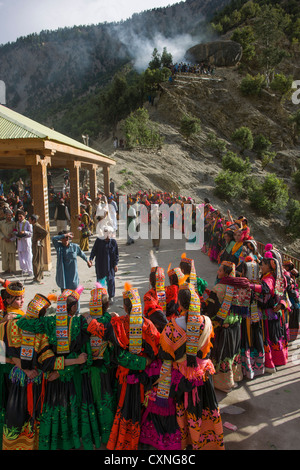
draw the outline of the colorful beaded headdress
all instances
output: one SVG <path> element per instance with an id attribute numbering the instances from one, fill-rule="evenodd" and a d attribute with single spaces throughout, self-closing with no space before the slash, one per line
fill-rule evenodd
<path id="1" fill-rule="evenodd" d="M 254 284 L 259 284 L 260 272 L 258 263 L 250 256 L 245 257 L 245 264 L 246 268 L 245 273 L 245 277 Z M 250 303 L 250 298 L 249 303 L 250 319 L 252 323 L 254 323 L 260 320 L 260 316 L 257 301 L 258 300 L 254 297 Z M 250 331 L 249 318 L 246 318 L 246 324 L 249 344 L 251 345 L 251 336 Z"/>
<path id="2" fill-rule="evenodd" d="M 196 285 L 197 281 L 196 272 L 195 268 L 194 261 L 193 259 L 187 258 L 185 253 L 183 253 L 181 257 L 181 262 L 183 262 L 188 264 L 191 266 L 191 270 L 189 278 L 190 278 L 190 283 L 194 285 Z"/>
<path id="3" fill-rule="evenodd" d="M 232 270 L 230 274 L 229 273 L 229 277 L 235 277 L 235 264 L 229 261 L 222 261 L 221 265 L 227 266 L 232 268 Z"/>
<path id="4" fill-rule="evenodd" d="M 40 294 L 36 294 L 34 298 L 29 302 L 26 313 L 26 318 L 31 319 L 39 318 L 40 311 L 44 308 L 48 308 L 51 304 L 51 303 L 47 298 Z M 20 355 L 20 359 L 29 361 L 32 360 L 34 349 L 35 333 L 27 332 L 29 331 L 22 330 L 22 341 Z"/>
<path id="5" fill-rule="evenodd" d="M 268 259 L 271 267 L 275 276 L 275 293 L 283 297 L 286 286 L 286 280 L 282 272 L 282 264 L 281 256 L 279 252 L 273 248 L 272 251 L 266 252 L 264 254 L 264 259 Z"/>
<path id="6" fill-rule="evenodd" d="M 103 295 L 107 295 L 107 291 L 105 287 L 102 287 L 98 282 L 95 289 L 91 290 L 91 295 L 90 299 L 89 304 L 90 315 L 96 320 L 103 315 Z M 93 359 L 96 360 L 103 356 L 105 350 L 108 342 L 102 340 L 99 336 L 91 336 L 90 341 Z"/>
<path id="7" fill-rule="evenodd" d="M 251 245 L 253 249 L 254 254 L 256 254 L 258 250 L 256 241 L 253 239 L 247 239 L 249 240 L 245 240 L 244 243 L 245 245 L 250 244 L 251 244 Z"/>
<path id="8" fill-rule="evenodd" d="M 186 346 L 186 352 L 187 356 L 196 357 L 198 349 L 198 343 L 201 332 L 201 317 L 200 312 L 201 308 L 200 299 L 193 285 L 189 283 L 185 283 L 180 285 L 179 289 L 190 290 L 191 296 L 187 319 L 187 324 L 186 333 L 187 337 Z"/>
<path id="9" fill-rule="evenodd" d="M 152 269 L 151 267 L 151 272 L 155 272 L 156 289 L 156 293 L 158 298 L 158 302 L 160 306 L 162 311 L 166 312 L 166 301 L 165 282 L 165 278 L 164 269 L 160 267 L 153 267 Z"/>
<path id="10" fill-rule="evenodd" d="M 250 256 L 248 256 L 245 258 L 245 262 L 246 270 L 245 277 L 249 279 L 250 281 L 257 282 L 259 281 L 260 274 L 259 270 L 259 266 L 257 262 Z"/>
<path id="11" fill-rule="evenodd" d="M 25 291 L 25 288 L 23 286 L 18 290 L 14 290 L 10 288 L 11 283 L 9 284 L 8 284 L 5 290 L 9 295 L 17 297 L 20 296 L 24 295 Z"/>
<path id="12" fill-rule="evenodd" d="M 64 354 L 69 353 L 68 315 L 67 308 L 67 298 L 70 296 L 74 298 L 74 301 L 78 301 L 80 298 L 80 294 L 75 290 L 71 290 L 67 289 L 57 298 L 56 317 L 56 327 L 57 349 L 57 354 Z"/>
<path id="13" fill-rule="evenodd" d="M 95 289 L 91 290 L 91 295 L 89 303 L 90 315 L 94 317 L 98 317 L 103 315 L 102 303 L 102 299 L 103 295 L 107 295 L 107 290 L 106 288 L 99 285 L 97 285 Z"/>
<path id="14" fill-rule="evenodd" d="M 133 288 L 129 283 L 125 283 L 124 287 L 123 298 L 131 301 L 132 308 L 129 317 L 129 351 L 133 354 L 139 354 L 142 349 L 142 324 L 143 320 L 142 313 L 142 307 L 140 297 L 137 288 Z"/>
<path id="15" fill-rule="evenodd" d="M 171 265 L 170 263 L 168 269 L 167 273 L 170 278 L 172 275 L 176 275 L 178 280 L 178 284 L 184 278 L 184 274 L 182 272 L 180 268 L 175 268 L 171 269 Z"/>
<path id="16" fill-rule="evenodd" d="M 160 340 L 161 347 L 175 359 L 175 354 L 172 350 L 174 346 L 179 347 L 186 342 L 187 367 L 196 366 L 196 358 L 198 350 L 198 344 L 205 325 L 200 314 L 200 300 L 193 285 L 189 283 L 182 283 L 179 288 L 182 289 L 189 290 L 191 294 L 191 298 L 189 308 L 187 319 L 186 336 L 179 333 L 174 327 L 172 321 L 168 324 L 168 328 L 163 329 Z M 167 400 L 170 392 L 172 367 L 173 361 L 171 360 L 164 360 L 161 368 L 157 391 L 157 402 L 162 406 L 168 406 Z"/>

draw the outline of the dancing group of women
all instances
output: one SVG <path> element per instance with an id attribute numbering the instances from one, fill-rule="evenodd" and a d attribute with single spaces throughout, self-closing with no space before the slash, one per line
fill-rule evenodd
<path id="1" fill-rule="evenodd" d="M 215 330 L 215 344 L 219 345 L 212 350 L 212 357 L 218 373 L 214 377 L 215 387 L 228 392 L 244 377 L 251 379 L 258 375 L 275 372 L 277 367 L 286 365 L 288 358 L 288 344 L 299 337 L 300 311 L 299 289 L 298 284 L 299 273 L 292 260 L 283 260 L 279 251 L 270 243 L 265 245 L 262 253 L 259 253 L 257 244 L 251 235 L 247 219 L 242 216 L 234 220 L 228 210 L 227 221 L 206 200 L 205 209 L 205 243 L 202 251 L 208 255 L 211 261 L 220 264 L 215 285 L 211 291 L 206 308 L 207 314 L 217 322 L 218 326 Z M 218 312 L 214 318 L 213 311 Z"/>
<path id="2" fill-rule="evenodd" d="M 89 312 L 76 314 L 81 290 L 66 290 L 56 299 L 52 294 L 47 298 L 38 293 L 29 303 L 26 312 L 21 309 L 25 291 L 22 284 L 2 280 L 3 317 L 0 327 L 0 339 L 5 347 L 5 361 L 1 365 L 1 422 L 2 450 L 20 449 L 63 450 L 78 448 L 91 449 L 104 447 L 109 450 L 137 450 L 142 445 L 160 450 L 203 449 L 224 449 L 223 428 L 212 379 L 214 367 L 209 355 L 214 334 L 212 323 L 209 318 L 201 314 L 201 299 L 194 283 L 189 277 L 193 260 L 182 258 L 180 267 L 167 270 L 171 285 L 165 286 L 164 268 L 152 266 L 150 276 L 154 286 L 146 295 L 144 309 L 137 289 L 126 283 L 124 287 L 123 298 L 124 314 L 108 313 L 109 299 L 105 288 L 98 284 L 91 292 Z M 55 313 L 48 310 L 56 302 Z"/>
<path id="3" fill-rule="evenodd" d="M 242 378 L 252 379 L 287 363 L 289 342 L 299 335 L 299 294 L 297 282 L 297 272 L 291 262 L 284 264 L 278 251 L 269 244 L 262 255 L 258 253 L 245 221 L 230 219 L 217 243 L 213 233 L 217 225 L 207 222 L 211 215 L 205 220 L 211 228 L 204 249 L 219 264 L 214 285 L 210 290 L 206 281 L 197 276 L 194 260 L 183 253 L 178 267 L 161 268 L 152 252 L 149 278 L 150 288 L 141 300 L 137 287 L 125 283 L 123 294 L 123 315 L 110 312 L 107 290 L 98 283 L 91 291 L 88 312 L 78 312 L 81 289 L 63 291 L 58 297 L 36 294 L 23 312 L 24 286 L 20 283 L 1 280 L 3 287 L 1 297 L 3 317 L 0 324 L 0 339 L 3 351 L 0 367 L 0 432 L 3 450 L 25 449 L 54 450 L 85 449 L 136 450 L 142 447 L 160 450 L 224 450 L 223 427 L 215 389 L 230 392 Z M 206 215 L 215 212 L 206 207 Z M 235 239 L 229 240 L 230 231 Z"/>

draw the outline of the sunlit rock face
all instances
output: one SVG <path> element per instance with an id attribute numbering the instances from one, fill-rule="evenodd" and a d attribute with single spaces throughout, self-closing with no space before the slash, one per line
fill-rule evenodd
<path id="1" fill-rule="evenodd" d="M 229 40 L 225 41 L 220 40 L 196 45 L 189 49 L 186 53 L 186 60 L 190 62 L 197 63 L 205 62 L 218 67 L 229 66 L 233 66 L 241 60 L 242 54 L 242 46 L 238 43 L 234 41 Z"/>

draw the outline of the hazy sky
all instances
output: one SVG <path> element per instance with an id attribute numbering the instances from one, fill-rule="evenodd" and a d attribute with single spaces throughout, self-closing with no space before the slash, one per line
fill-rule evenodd
<path id="1" fill-rule="evenodd" d="M 33 33 L 38 33 L 43 30 L 55 30 L 61 27 L 71 27 L 75 25 L 85 25 L 124 20 L 131 17 L 135 13 L 154 8 L 163 7 L 180 2 L 182 0 L 75 0 L 0 0 L 0 44 L 15 41 L 18 37 L 27 35 Z"/>

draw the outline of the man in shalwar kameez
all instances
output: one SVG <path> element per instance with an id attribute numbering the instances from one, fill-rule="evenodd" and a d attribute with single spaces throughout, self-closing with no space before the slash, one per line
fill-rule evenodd
<path id="1" fill-rule="evenodd" d="M 16 246 L 14 232 L 16 224 L 12 219 L 13 214 L 10 209 L 6 209 L 5 212 L 6 220 L 1 221 L 0 228 L 0 239 L 3 244 L 2 247 L 2 268 L 5 273 L 12 273 L 16 272 Z"/>
<path id="2" fill-rule="evenodd" d="M 69 232 L 62 231 L 59 235 L 53 237 L 52 240 L 54 246 L 57 253 L 56 280 L 57 285 L 61 288 L 61 291 L 68 289 L 75 290 L 79 285 L 79 278 L 77 260 L 77 256 L 81 257 L 91 268 L 92 264 L 85 254 L 80 248 L 78 244 L 72 242 L 73 234 Z"/>
<path id="3" fill-rule="evenodd" d="M 90 255 L 90 261 L 92 262 L 94 258 L 96 258 L 95 265 L 97 281 L 108 288 L 107 289 L 110 301 L 113 301 L 115 294 L 115 274 L 117 271 L 117 267 L 119 259 L 118 245 L 116 239 L 112 238 L 112 229 L 108 226 L 103 228 L 103 236 L 99 235 L 95 242 Z"/>
<path id="4" fill-rule="evenodd" d="M 20 267 L 23 273 L 25 273 L 31 276 L 33 275 L 32 256 L 32 227 L 28 220 L 26 220 L 24 211 L 18 210 L 16 214 L 17 218 L 16 226 L 16 230 L 17 248 L 19 260 Z"/>

